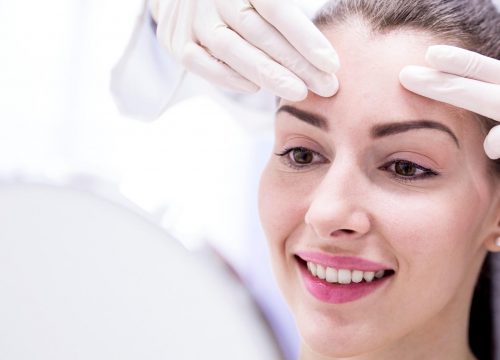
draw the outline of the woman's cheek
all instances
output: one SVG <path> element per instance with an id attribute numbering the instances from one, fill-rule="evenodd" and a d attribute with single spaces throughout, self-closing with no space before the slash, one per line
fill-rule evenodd
<path id="1" fill-rule="evenodd" d="M 296 173 L 288 173 L 274 169 L 273 164 L 269 164 L 264 171 L 261 178 L 259 190 L 259 210 L 261 222 L 267 237 L 269 241 L 276 241 L 280 239 L 284 240 L 293 232 L 295 228 L 303 223 L 312 189 L 315 186 L 309 181 L 307 176 L 302 176 Z"/>
<path id="2" fill-rule="evenodd" d="M 284 218 L 280 209 L 282 206 L 279 199 L 282 198 L 282 189 L 279 189 L 276 185 L 276 181 L 272 174 L 272 170 L 270 164 L 268 164 L 262 174 L 259 187 L 259 212 L 260 220 L 268 241 L 273 241 L 276 237 L 276 229 L 280 228 L 280 223 L 284 221 Z"/>
<path id="3" fill-rule="evenodd" d="M 439 264 L 445 259 L 458 256 L 463 257 L 470 249 L 476 222 L 471 219 L 477 218 L 478 209 L 475 194 L 469 194 L 460 200 L 450 201 L 452 189 L 440 190 L 442 191 L 415 193 L 402 196 L 391 194 L 386 194 L 379 199 L 378 221 L 385 238 L 394 250 L 399 261 L 408 264 L 421 263 L 414 260 L 419 259 L 428 264 L 435 263 Z"/>
<path id="4" fill-rule="evenodd" d="M 396 250 L 401 250 L 402 255 L 409 253 L 414 255 L 420 253 L 430 252 L 437 245 L 435 237 L 440 233 L 443 223 L 443 219 L 446 223 L 448 215 L 446 209 L 441 209 L 438 205 L 440 201 L 427 192 L 385 192 L 379 192 L 377 197 L 372 198 L 374 206 L 370 210 L 375 221 L 374 225 L 383 238 Z"/>

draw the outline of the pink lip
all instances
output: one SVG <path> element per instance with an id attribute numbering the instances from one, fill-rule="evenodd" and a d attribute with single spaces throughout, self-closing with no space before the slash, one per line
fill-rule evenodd
<path id="1" fill-rule="evenodd" d="M 388 270 L 392 269 L 391 267 L 386 265 L 357 257 L 343 256 L 334 256 L 323 253 L 302 251 L 295 254 L 306 262 L 309 261 L 321 265 L 337 269 L 343 269 L 367 271 L 371 271 L 375 272 L 381 270 Z"/>
<path id="2" fill-rule="evenodd" d="M 329 283 L 313 276 L 303 264 L 299 264 L 300 270 L 305 287 L 313 297 L 321 301 L 332 304 L 341 304 L 354 301 L 365 297 L 379 289 L 386 284 L 392 279 L 392 276 L 369 282 L 354 283 L 348 284 L 343 284 Z"/>
<path id="3" fill-rule="evenodd" d="M 369 295 L 386 284 L 393 276 L 385 277 L 368 282 L 363 281 L 359 283 L 342 284 L 334 283 L 329 283 L 312 275 L 307 268 L 304 263 L 298 262 L 303 281 L 306 289 L 317 299 L 321 301 L 333 304 L 341 304 L 357 300 Z M 325 253 L 306 251 L 302 251 L 295 254 L 305 262 L 309 261 L 327 267 L 338 269 L 369 271 L 376 272 L 380 270 L 393 270 L 390 266 L 357 257 L 343 256 L 333 256 Z"/>

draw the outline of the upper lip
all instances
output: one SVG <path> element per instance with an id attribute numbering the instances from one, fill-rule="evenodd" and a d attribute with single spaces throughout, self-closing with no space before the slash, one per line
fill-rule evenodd
<path id="1" fill-rule="evenodd" d="M 364 259 L 359 257 L 347 256 L 340 256 L 328 254 L 320 252 L 304 251 L 300 251 L 295 254 L 303 260 L 307 262 L 311 262 L 328 267 L 339 269 L 361 270 L 366 272 L 370 271 L 389 270 L 393 270 L 390 266 L 370 260 Z"/>

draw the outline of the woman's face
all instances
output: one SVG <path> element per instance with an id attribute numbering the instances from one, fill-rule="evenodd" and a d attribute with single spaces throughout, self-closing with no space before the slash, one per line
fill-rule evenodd
<path id="1" fill-rule="evenodd" d="M 334 98 L 321 98 L 312 94 L 301 103 L 281 102 L 276 116 L 274 152 L 262 176 L 259 203 L 262 224 L 268 239 L 274 268 L 280 286 L 296 318 L 306 350 L 332 356 L 346 356 L 379 351 L 396 355 L 405 346 L 413 346 L 429 339 L 443 339 L 456 335 L 465 341 L 469 301 L 475 281 L 486 251 L 483 243 L 490 237 L 497 219 L 497 206 L 494 180 L 487 172 L 488 161 L 482 149 L 483 133 L 476 118 L 455 108 L 417 96 L 400 87 L 398 75 L 404 65 L 424 65 L 424 55 L 428 46 L 437 42 L 422 34 L 401 32 L 384 35 L 369 35 L 361 26 L 325 31 L 340 55 L 342 67 L 338 73 L 341 89 Z"/>

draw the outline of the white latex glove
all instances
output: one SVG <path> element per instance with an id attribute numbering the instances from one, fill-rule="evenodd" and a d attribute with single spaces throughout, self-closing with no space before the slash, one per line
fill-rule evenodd
<path id="1" fill-rule="evenodd" d="M 262 88 L 269 90 L 276 95 L 291 101 L 299 101 L 305 98 L 309 89 L 319 95 L 326 97 L 332 96 L 338 91 L 338 81 L 334 74 L 339 66 L 338 56 L 329 42 L 292 0 L 152 0 L 151 8 L 158 25 L 157 32 L 158 40 L 179 61 L 189 70 L 215 83 L 236 91 L 254 92 Z"/>
<path id="2" fill-rule="evenodd" d="M 426 60 L 432 68 L 417 66 L 407 66 L 400 72 L 400 80 L 403 86 L 409 90 L 423 96 L 450 104 L 479 114 L 500 122 L 500 61 L 470 51 L 455 47 L 443 45 L 430 46 L 426 55 Z M 489 133 L 484 142 L 484 148 L 488 156 L 492 159 L 500 158 L 500 126 L 496 125 Z"/>

